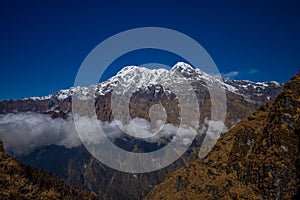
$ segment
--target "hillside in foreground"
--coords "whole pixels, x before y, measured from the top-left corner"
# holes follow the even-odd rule
[[[244,119],[228,132],[223,135],[218,141],[213,150],[209,153],[207,157],[193,161],[186,167],[180,169],[171,174],[159,185],[154,188],[145,199],[299,199],[300,150],[300,72],[289,82],[284,85],[284,91],[280,93],[273,103],[269,103],[262,107],[256,112]]]
[[[75,189],[67,185],[62,181],[58,179],[50,174],[44,171],[34,168],[29,167],[24,165],[4,153],[2,142],[0,140],[0,199],[51,199],[84,200],[97,199],[93,194],[88,192]]]

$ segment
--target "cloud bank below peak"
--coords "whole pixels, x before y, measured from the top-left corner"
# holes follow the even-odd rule
[[[151,123],[146,120],[139,118],[132,119],[129,123],[124,125],[117,121],[107,122],[102,122],[98,120],[98,124],[93,122],[91,124],[91,119],[87,117],[80,117],[77,121],[77,126],[88,126],[87,131],[87,137],[79,137],[75,126],[72,114],[70,113],[67,119],[57,118],[54,119],[47,115],[39,113],[29,112],[24,113],[11,113],[4,115],[0,115],[0,139],[3,141],[5,150],[10,154],[17,155],[25,155],[39,148],[50,145],[54,145],[63,146],[67,148],[73,148],[81,146],[83,144],[99,144],[104,139],[98,131],[99,124],[108,138],[112,140],[116,138],[124,136],[123,130],[131,132],[134,137],[143,139],[147,142],[156,142],[162,137],[166,138],[171,137],[179,144],[184,146],[189,145],[191,141],[187,141],[191,135],[200,134],[206,134],[213,135],[214,133],[207,132],[207,128],[203,128],[198,132],[191,128],[182,129],[178,133],[178,127],[171,124],[164,124],[158,133],[154,135],[153,130],[149,128]],[[220,122],[213,123],[205,118],[204,127],[205,127],[209,124],[214,124],[218,127],[225,125]],[[153,135],[152,137],[146,138],[141,138],[147,135]],[[157,123],[161,126],[162,121]]]

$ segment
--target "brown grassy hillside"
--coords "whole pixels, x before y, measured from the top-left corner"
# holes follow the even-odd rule
[[[2,142],[0,140],[0,199],[40,199],[44,200],[51,199],[84,200],[91,199],[96,199],[94,195],[85,191],[78,190],[71,187],[67,185],[62,181],[58,179],[50,174],[41,170],[29,167],[24,165],[4,153]]]
[[[299,154],[300,146],[300,71],[290,82],[285,84],[283,92],[279,94],[274,103],[270,103],[262,107],[256,112],[244,119],[228,132],[220,138],[212,151],[203,159],[198,159],[192,162],[187,166],[169,175],[167,179],[159,185],[154,188],[146,198],[147,199],[239,199],[296,199],[295,195],[299,195],[299,190],[300,158]]]

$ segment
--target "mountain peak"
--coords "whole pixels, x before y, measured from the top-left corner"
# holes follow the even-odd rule
[[[209,74],[205,73],[205,72],[198,68],[195,68],[188,64],[184,62],[179,62],[175,64],[170,71],[172,73],[179,73],[183,75],[184,77],[189,78],[196,77],[204,79],[209,80],[217,79],[218,77],[217,76],[213,76]]]
[[[153,69],[141,66],[129,65],[131,66],[126,66],[121,69],[117,74],[117,75],[131,73],[129,72],[135,71],[142,72],[144,71],[149,73],[153,71],[154,72],[167,71],[164,69]],[[177,62],[171,69],[170,71],[177,71],[182,73],[187,72],[193,72],[196,70],[192,66],[184,62]]]
[[[192,66],[184,62],[178,62],[171,68],[174,69],[178,68],[189,69],[194,69]]]
[[[174,71],[182,73],[190,73],[195,72],[195,69],[190,65],[186,63],[182,62],[178,62],[172,67],[171,72]]]
[[[141,66],[136,66],[132,65],[130,66],[126,66],[119,71],[116,76],[119,77],[130,74],[130,75],[143,74],[158,74],[179,73],[185,76],[186,77],[190,77],[197,74],[209,76],[211,75],[209,75],[199,69],[196,69],[194,68],[190,65],[184,62],[177,62],[169,71],[165,69],[161,68],[162,69],[153,69]]]

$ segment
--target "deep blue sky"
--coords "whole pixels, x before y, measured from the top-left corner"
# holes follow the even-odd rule
[[[14,99],[29,96],[34,96],[46,95],[60,89],[67,88],[73,85],[76,73],[85,57],[94,47],[107,38],[119,32],[134,28],[152,26],[170,28],[181,32],[195,39],[208,51],[222,73],[238,72],[234,79],[248,79],[254,81],[263,81],[276,80],[282,82],[288,81],[300,68],[300,3],[296,1],[265,1],[261,0],[253,1],[208,1],[161,1],[91,1],[31,1],[2,1],[0,3],[0,68],[1,78],[0,88],[1,92],[0,99]],[[137,64],[150,55],[137,56],[129,56],[123,64]],[[111,74],[114,73],[115,68],[111,68]],[[172,62],[167,57],[167,62]]]

